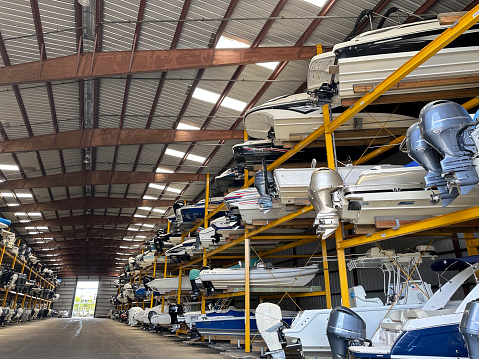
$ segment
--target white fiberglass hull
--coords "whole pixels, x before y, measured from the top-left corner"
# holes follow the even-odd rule
[[[274,171],[274,178],[278,191],[279,199],[282,204],[293,204],[299,200],[308,200],[308,192],[312,174],[317,168],[294,168],[290,169],[286,168],[279,168]],[[362,165],[360,166],[352,166],[338,167],[337,171],[341,176],[346,184],[351,184],[356,183],[361,172],[366,170],[370,170],[378,166],[366,165]],[[402,168],[402,166],[388,165],[382,165],[381,168]]]
[[[353,88],[355,85],[374,84],[378,84],[418,52],[413,51],[411,52],[401,52],[393,54],[382,55],[362,56],[344,59],[339,59],[339,96],[343,99],[348,98],[361,97],[362,93],[355,93]],[[440,51],[406,77],[403,82],[421,81],[437,79],[445,79],[474,76],[479,75],[479,47],[473,47],[445,49]],[[433,91],[446,90],[454,90],[464,88],[470,88],[472,84],[457,82],[449,85],[439,86],[434,87]],[[387,95],[394,94],[410,94],[416,92],[424,92],[425,88],[394,89],[387,90]],[[430,87],[427,91],[431,91]]]
[[[250,287],[268,287],[280,285],[284,287],[295,286],[304,286],[312,280],[318,271],[318,265],[310,265],[304,268],[299,267],[297,268],[250,268]],[[202,282],[210,281],[216,289],[227,289],[227,287],[244,287],[245,283],[245,272],[244,268],[219,268],[210,270],[201,270],[199,277]]]
[[[293,345],[299,339],[301,343],[302,352],[304,357],[312,357],[324,355],[325,352],[331,351],[326,334],[327,323],[330,315],[331,309],[321,309],[317,310],[306,310],[298,314],[294,320],[290,328],[282,330],[288,345]],[[366,322],[366,333],[367,338],[371,338],[382,320],[388,313],[390,306],[380,306],[376,307],[350,308],[354,311]],[[416,304],[412,305],[400,305],[394,306],[394,310],[401,310],[411,308],[420,308],[424,304]]]
[[[147,284],[151,289],[160,293],[163,294],[174,291],[177,291],[179,287],[179,280],[178,282],[179,277],[171,277],[169,278],[159,278],[152,281]],[[187,291],[191,290],[191,285],[188,277],[184,276],[183,275],[181,283],[181,291]]]

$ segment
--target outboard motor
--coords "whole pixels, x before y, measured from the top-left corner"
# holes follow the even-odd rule
[[[177,201],[173,204],[172,209],[173,207],[173,212],[175,215],[177,223],[182,223],[183,221],[181,214],[181,213],[182,212],[177,210],[181,208],[185,205],[184,204],[182,201]]]
[[[479,300],[474,300],[467,304],[463,314],[459,329],[466,343],[470,359],[479,359]]]
[[[338,228],[339,224],[338,208],[334,206],[332,197],[334,193],[343,187],[343,180],[337,171],[327,168],[319,168],[312,172],[308,193],[308,198],[315,209],[317,214],[314,224],[317,228],[317,234],[323,234],[323,238],[327,238],[329,236]]]
[[[342,306],[332,309],[327,325],[327,330],[326,332],[333,356],[332,359],[346,359],[348,355],[348,348],[353,341],[359,342],[361,345],[366,339],[366,324],[362,318],[356,313],[350,309]]]
[[[477,152],[477,142],[478,132],[476,123],[462,106],[454,102],[443,100],[439,100],[428,103],[421,111],[419,117],[419,125],[422,137],[444,157],[441,163],[442,173],[447,182],[448,188],[458,188],[461,195],[467,194],[475,185],[479,183],[479,177],[474,166],[472,158]]]
[[[267,171],[265,162],[263,159],[263,169],[257,172],[255,178],[254,182],[254,186],[257,190],[260,196],[258,200],[259,210],[264,213],[266,213],[273,208],[272,198],[276,196],[277,191],[272,172]]]
[[[456,188],[453,188],[450,193],[445,179],[442,175],[441,158],[439,152],[434,149],[430,144],[425,141],[421,134],[419,122],[410,126],[407,132],[405,141],[406,143],[407,153],[409,157],[421,165],[424,169],[428,171],[427,175],[425,176],[426,188],[436,187],[439,191],[439,196],[432,194],[430,200],[431,204],[436,204],[442,199],[443,206],[446,206],[452,202],[459,194]]]
[[[201,293],[200,294],[200,289],[197,283],[196,284],[196,279],[200,277],[199,276],[200,270],[196,269],[192,269],[189,273],[189,278],[191,285],[192,289],[189,294],[192,301],[196,301],[199,297]]]
[[[180,303],[175,305],[171,304],[169,305],[168,314],[170,315],[171,319],[171,332],[172,332],[176,331],[179,327],[178,316],[184,314],[183,307]]]
[[[277,305],[272,303],[260,303],[256,309],[255,314],[256,322],[258,330],[267,345],[269,352],[266,352],[274,359],[285,359],[286,357],[282,345],[285,341],[282,335],[282,330],[284,327],[282,320],[281,308]]]

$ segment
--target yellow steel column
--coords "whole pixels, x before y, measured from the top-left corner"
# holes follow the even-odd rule
[[[331,291],[330,287],[329,270],[328,262],[327,258],[327,254],[326,239],[321,239],[323,264],[323,266],[324,282],[326,294],[326,300],[327,308],[331,308]]]
[[[18,298],[19,292],[16,292],[16,293],[12,309],[15,309],[16,307],[17,302]],[[23,274],[25,266],[25,261],[22,266],[22,268],[20,274]]]
[[[168,220],[167,227],[167,233],[171,232],[170,231],[170,226],[171,224]]]
[[[250,240],[248,235],[248,231],[249,230],[245,229],[245,236],[244,234],[245,239],[244,243],[245,251],[245,259],[244,263],[245,277],[245,352],[249,353],[251,348],[250,347],[250,275],[249,271],[250,261]]]
[[[469,256],[475,255],[479,255],[477,246],[472,243],[472,241],[474,238],[474,234],[472,233],[464,233],[467,251]]]
[[[180,265],[179,269],[178,286],[178,291],[177,304],[180,304],[181,302],[181,295],[182,277],[182,268]]]
[[[8,287],[5,291],[4,297],[2,303],[2,307],[5,306],[7,298],[9,292],[9,288]],[[11,268],[14,269],[17,259],[17,253],[14,258],[12,263]],[[20,238],[17,243],[17,247],[20,242]]]
[[[156,274],[157,259],[156,255],[155,257],[153,267],[153,278],[155,278]],[[151,295],[150,308],[153,308],[154,298],[154,291],[153,289]]]
[[[164,303],[165,305],[164,295],[162,295],[161,298],[161,313],[164,313]]]
[[[342,305],[349,307],[349,298],[347,278],[347,272],[345,258],[345,250],[337,247],[338,266],[340,282]],[[329,309],[331,306],[331,296],[329,274],[327,260],[326,244],[325,239],[322,239],[322,246],[323,264],[325,280],[325,287],[327,295],[327,304]],[[334,155],[334,150],[331,132],[327,131],[325,133],[325,140],[327,156],[328,167],[334,170],[336,166]],[[323,105],[323,116],[325,128],[328,128],[330,123],[330,116],[329,105]],[[341,225],[335,232],[336,243],[343,240],[343,233]]]
[[[206,303],[206,299],[204,294],[202,294],[201,301],[201,314],[205,314]],[[206,248],[203,248],[203,267],[207,266]]]
[[[247,187],[250,185],[248,183],[249,179],[249,171],[248,171],[246,166],[245,165],[244,176],[244,186]],[[244,132],[244,141],[247,141],[248,139],[248,135],[245,129]]]
[[[208,227],[208,211],[209,199],[210,181],[210,173],[207,173],[206,186],[205,202],[204,217],[204,223],[203,227],[206,228]]]
[[[167,278],[167,264],[168,260],[169,259],[165,258],[164,269],[164,278]]]
[[[6,246],[4,245],[1,251],[0,258],[0,266],[3,260],[4,255],[6,248]]]

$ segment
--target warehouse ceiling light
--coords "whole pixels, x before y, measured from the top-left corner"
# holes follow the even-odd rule
[[[197,99],[207,102],[215,104],[218,100],[220,98],[220,94],[208,90],[202,89],[197,87],[194,92],[192,96]],[[226,96],[222,102],[220,106],[226,107],[240,112],[247,106],[246,102],[234,99]]]
[[[161,190],[165,188],[165,186],[163,185],[158,184],[154,183],[150,183],[149,186],[149,187],[157,189],[161,189]],[[156,199],[155,197],[154,199]]]
[[[139,210],[143,210],[150,211],[153,209],[150,207],[138,207]]]
[[[157,208],[153,208],[152,210],[153,212],[164,213],[167,211],[162,209]]]

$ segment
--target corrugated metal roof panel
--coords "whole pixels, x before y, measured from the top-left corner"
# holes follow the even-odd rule
[[[56,57],[69,55],[76,52],[76,35],[73,28],[75,23],[75,10],[71,3],[60,0],[40,0],[38,1],[41,23],[43,32],[48,34],[44,34],[45,52],[48,58],[52,58]],[[64,29],[69,29],[69,31],[56,32]]]

